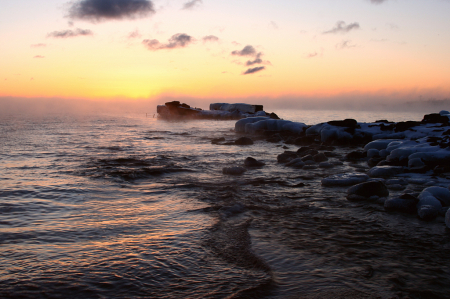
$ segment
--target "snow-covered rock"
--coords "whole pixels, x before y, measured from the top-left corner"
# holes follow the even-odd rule
[[[399,166],[375,166],[368,171],[368,175],[373,178],[385,178],[402,173],[404,172],[403,167]]]

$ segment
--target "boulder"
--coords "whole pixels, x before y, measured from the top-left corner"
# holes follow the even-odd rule
[[[319,153],[315,155],[314,154],[313,158],[315,162],[323,162],[328,161],[328,158],[324,155],[326,154],[321,153]]]
[[[235,141],[235,145],[253,145],[253,140],[247,137],[241,137]]]
[[[330,125],[342,127],[355,128],[357,127],[357,121],[354,119],[344,119],[346,120],[330,121],[326,122]]]
[[[403,167],[399,166],[375,166],[368,171],[368,175],[373,178],[385,178],[402,173],[404,172]]]
[[[426,205],[422,205],[418,210],[418,215],[422,220],[429,221],[433,220],[437,217],[439,213],[439,209],[435,208],[437,207]]]
[[[211,144],[218,144],[220,142],[224,142],[225,140],[225,138],[223,137],[219,137],[221,138],[215,138],[211,140]]]
[[[286,167],[287,166],[298,168],[303,168],[301,167],[305,166],[305,162],[303,162],[301,158],[296,158],[290,161],[291,162],[286,163]]]
[[[244,165],[247,167],[260,167],[265,165],[265,163],[257,160],[251,157],[247,157],[244,161]]]
[[[426,188],[421,192],[426,192],[430,193],[430,194],[441,202],[442,206],[450,206],[450,190],[446,188],[437,186],[434,186]]]
[[[449,227],[450,229],[450,209],[448,210],[447,211],[445,215],[445,223],[448,229]]]
[[[384,203],[384,206],[385,210],[390,211],[395,211],[407,213],[416,213],[417,209],[416,208],[417,202],[418,204],[418,199],[412,195],[408,194],[403,194],[402,196],[394,198],[387,199]]]
[[[294,159],[298,158],[296,152],[286,151],[283,153],[278,155],[277,158],[278,163],[286,163]]]
[[[389,192],[386,186],[383,182],[379,181],[368,181],[370,182],[365,182],[355,185],[348,189],[347,194],[347,199],[351,200],[360,199],[367,199],[374,195],[380,197],[385,197],[389,196]]]

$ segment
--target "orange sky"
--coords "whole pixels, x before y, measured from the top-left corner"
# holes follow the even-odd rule
[[[281,98],[286,97],[331,97],[349,93],[391,95],[395,101],[395,94],[413,94],[425,99],[433,97],[449,98],[450,84],[450,31],[450,20],[445,12],[450,11],[450,3],[446,1],[430,0],[393,1],[345,0],[341,2],[321,0],[305,4],[282,0],[275,6],[269,1],[250,1],[239,6],[237,0],[226,3],[212,3],[205,1],[141,1],[152,6],[153,12],[144,16],[138,11],[118,11],[116,16],[108,16],[99,11],[94,17],[87,15],[70,16],[71,4],[64,1],[50,0],[37,3],[20,0],[7,4],[0,14],[1,59],[0,64],[0,97],[51,97],[93,99],[149,99],[167,95],[209,99],[239,99],[249,97]],[[73,1],[85,5],[95,5],[95,0]],[[153,46],[145,46],[149,40],[157,41]],[[245,46],[250,46],[251,53],[244,53]],[[180,38],[184,36],[189,40],[184,43]],[[215,38],[204,41],[207,36]]]

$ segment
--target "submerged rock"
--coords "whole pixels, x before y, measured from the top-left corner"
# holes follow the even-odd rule
[[[238,139],[235,142],[236,145],[253,145],[253,140],[247,137],[242,137]]]
[[[355,185],[348,189],[347,194],[347,199],[352,200],[368,199],[372,196],[385,197],[389,196],[389,192],[386,186],[383,182],[379,181],[368,181],[370,182],[365,182]]]
[[[407,213],[416,213],[416,206],[419,200],[417,198],[410,194],[404,194],[401,196],[396,198],[392,198],[388,199],[384,202],[384,206],[385,210],[390,211],[395,211]]]
[[[305,166],[305,162],[300,158],[296,158],[292,160],[287,163],[286,162],[286,166],[288,166],[298,168],[303,168],[301,167]]]
[[[231,175],[239,175],[243,174],[246,170],[245,168],[237,166],[233,167],[226,167],[222,169],[222,173],[224,174]]]
[[[251,157],[247,157],[244,162],[244,165],[247,167],[260,167],[265,165],[265,163],[257,160]]]

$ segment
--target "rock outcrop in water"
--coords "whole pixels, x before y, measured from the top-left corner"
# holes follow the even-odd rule
[[[349,152],[340,160],[355,164],[358,173],[348,173],[334,174],[322,179],[322,186],[327,187],[353,186],[348,191],[348,200],[375,199],[379,203],[384,205],[386,211],[414,213],[422,220],[431,221],[440,215],[445,217],[446,224],[450,229],[450,215],[447,210],[450,205],[450,191],[445,187],[433,184],[433,180],[426,179],[432,176],[438,176],[444,180],[450,178],[445,174],[450,173],[450,113],[446,110],[439,113],[428,114],[420,121],[390,122],[383,120],[372,123],[360,123],[353,119],[326,122],[310,126],[303,123],[260,117],[251,117],[239,120],[235,125],[235,133],[264,137],[268,142],[290,144],[301,146],[297,151],[286,151],[277,156],[277,161],[287,166],[304,170],[328,169],[340,164],[336,161],[327,161],[333,154],[334,147],[362,147],[362,149]],[[406,193],[389,198],[389,190],[396,192],[404,190],[409,183],[430,185],[416,196]],[[364,168],[359,163],[366,162],[368,167]],[[331,151],[325,151],[328,146]]]
[[[263,111],[263,105],[256,105],[240,103],[231,104],[225,103],[216,103],[210,104],[210,110],[203,110],[199,108],[194,108],[184,103],[180,103],[179,101],[171,101],[173,102],[168,102],[163,105],[158,105],[157,108],[158,117],[162,119],[172,120],[185,119],[203,119],[226,120],[235,120],[250,117],[262,117],[266,119],[280,119],[274,112],[269,114]]]

